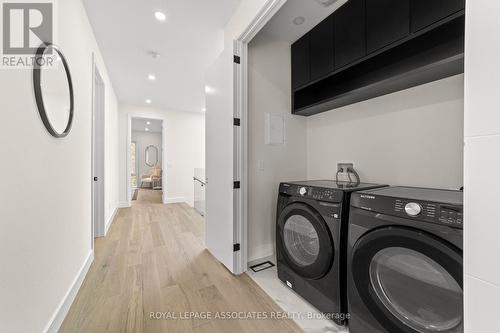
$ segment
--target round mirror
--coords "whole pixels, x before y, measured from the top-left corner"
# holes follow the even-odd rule
[[[157,165],[158,161],[158,148],[152,145],[150,145],[146,147],[145,154],[145,164],[150,167],[153,167]]]
[[[70,131],[72,124],[74,103],[72,81],[67,62],[64,56],[58,47],[52,44],[44,44],[37,49],[33,72],[34,89],[37,106],[42,120],[46,128],[51,135],[58,138],[66,136]]]

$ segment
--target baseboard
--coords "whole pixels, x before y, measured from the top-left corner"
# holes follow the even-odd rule
[[[113,212],[108,220],[107,222],[106,220],[104,236],[106,236],[110,227],[114,221],[117,213],[118,212],[118,208],[115,208]]]
[[[77,294],[94,259],[94,253],[92,249],[88,255],[84,263],[61,302],[57,308],[45,329],[44,332],[49,333],[57,333],[65,318]]]
[[[118,208],[130,208],[131,206],[129,202],[122,202],[118,203]]]
[[[172,198],[165,198],[164,200],[164,204],[181,203],[182,203],[186,202],[184,197],[176,197]]]

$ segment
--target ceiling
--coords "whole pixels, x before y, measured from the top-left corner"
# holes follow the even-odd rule
[[[268,34],[285,41],[292,43],[294,42],[303,35],[348,1],[349,0],[338,0],[334,1],[322,0],[288,0],[272,18],[266,25],[261,32]],[[304,22],[300,25],[294,24],[294,19],[298,17],[304,17]],[[330,3],[332,4],[326,7],[321,3]]]
[[[136,105],[144,105],[146,99],[151,99],[151,106],[158,108],[179,111],[201,112],[205,105],[205,94],[204,90],[206,69],[216,58],[223,48],[223,29],[238,6],[241,0],[220,0],[214,1],[194,0],[83,0],[114,88],[120,102]],[[166,19],[163,23],[155,19],[155,11],[160,11],[166,14]],[[159,53],[160,57],[156,60],[149,54],[153,51]],[[148,79],[148,74],[155,74],[156,80],[152,81]]]
[[[132,131],[144,132],[157,133],[161,133],[162,131],[162,121],[160,120],[144,118],[133,118],[131,124],[132,122],[131,127]],[[145,131],[147,127],[148,131]]]

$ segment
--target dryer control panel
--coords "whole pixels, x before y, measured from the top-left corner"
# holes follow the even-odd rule
[[[363,192],[353,194],[351,201],[351,205],[359,208],[384,214],[407,218],[459,228],[463,227],[463,206],[460,199],[463,193],[456,191],[436,190],[432,189],[398,188],[397,187]],[[421,200],[425,198],[434,199],[441,199],[442,196],[445,202]],[[409,198],[392,196],[395,194],[406,194]]]
[[[430,222],[441,223],[461,227],[463,222],[463,213],[460,207],[447,206],[436,203],[426,202],[417,202],[400,199],[394,199],[394,212],[398,215],[407,215],[408,217],[419,218]]]

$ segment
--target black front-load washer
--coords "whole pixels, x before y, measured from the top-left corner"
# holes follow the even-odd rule
[[[388,187],[388,188],[359,192],[352,195],[351,203],[348,244],[348,306],[350,315],[349,328],[351,333],[379,333],[383,332],[398,333],[454,333],[463,332],[463,288],[462,267],[463,234],[462,230],[463,218],[463,192],[455,191],[402,187]]]
[[[345,244],[346,240],[349,204],[349,198],[353,191],[370,189],[379,187],[383,185],[318,180],[312,181],[280,183],[277,211],[276,239],[277,243],[277,263],[278,277],[287,285],[332,320],[341,325],[345,324],[347,307],[345,289],[346,261]]]

